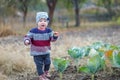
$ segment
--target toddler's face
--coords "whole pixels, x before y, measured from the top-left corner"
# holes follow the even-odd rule
[[[43,30],[45,30],[46,26],[47,28],[48,22],[45,18],[41,18],[38,23],[38,29]]]

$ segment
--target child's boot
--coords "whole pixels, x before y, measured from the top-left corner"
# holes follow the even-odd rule
[[[44,74],[39,76],[39,80],[50,80],[46,77],[45,76]]]
[[[48,71],[44,71],[46,72],[44,73],[47,78],[50,78],[51,76],[49,72]]]

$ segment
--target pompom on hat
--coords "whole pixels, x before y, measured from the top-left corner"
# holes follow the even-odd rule
[[[38,23],[41,18],[45,18],[49,23],[49,19],[48,14],[47,12],[37,12],[36,15],[36,23]]]

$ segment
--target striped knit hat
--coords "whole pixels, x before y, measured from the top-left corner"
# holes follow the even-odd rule
[[[44,19],[48,20],[49,23],[49,19],[48,14],[47,12],[37,12],[36,17],[36,23],[38,23],[41,18],[46,18]]]

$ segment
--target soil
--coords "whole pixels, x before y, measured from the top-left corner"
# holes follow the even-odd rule
[[[63,80],[91,80],[91,76],[83,73],[77,73],[75,67],[71,66],[69,66],[65,72],[63,74]],[[120,80],[120,69],[116,68],[114,68],[113,71],[113,73],[106,72],[102,71],[100,71],[95,74],[95,80]],[[59,76],[58,72],[55,71],[51,73],[54,75],[51,77],[51,80],[59,80]]]
[[[82,73],[77,73],[76,68],[73,66],[68,66],[67,68],[62,75],[63,75],[63,76],[62,80],[91,80],[91,75],[89,75]],[[105,71],[105,72],[102,70],[100,71],[95,74],[95,80],[120,80],[120,69],[118,68],[113,68],[113,73],[111,73],[108,71],[109,72]],[[26,76],[24,75],[20,75],[16,77],[19,78],[14,80],[38,80],[38,78],[37,73],[31,73],[27,74]],[[52,75],[50,79],[51,80],[60,80],[59,73],[56,71],[52,71],[51,73]]]
[[[89,36],[92,37],[96,38],[101,39],[105,42],[107,37],[107,41],[108,41],[117,45],[119,45],[120,43],[120,38],[119,40],[120,34],[120,26],[112,26],[108,28],[106,27],[98,29],[100,30],[96,29],[89,29],[85,31],[79,32],[67,32],[63,34],[70,36],[69,35],[73,34],[71,35],[76,36],[76,34],[84,38]],[[76,68],[73,66],[68,66],[68,67],[63,74],[63,80],[91,80],[91,79],[90,75],[89,75],[82,73],[78,73],[76,72]],[[104,72],[105,71],[100,71],[95,74],[95,80],[120,80],[120,68],[113,68],[113,72],[112,73],[108,72],[110,71],[108,70]],[[31,72],[33,73],[28,72],[24,74],[23,73],[15,75],[12,74],[11,77],[15,79],[12,80],[38,80],[38,77],[36,72]],[[0,42],[0,44],[3,43],[1,44],[6,44],[11,43],[15,41],[19,41],[21,40],[22,42],[22,38],[21,37],[17,38],[14,38],[14,41],[12,37],[12,39],[7,38],[9,39],[7,39],[2,38]],[[60,80],[59,75],[59,73],[57,71],[53,70],[52,72],[51,70],[51,75],[52,75],[50,80]],[[99,38],[98,36],[99,34]],[[8,41],[9,40],[9,43]]]

